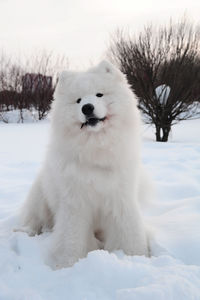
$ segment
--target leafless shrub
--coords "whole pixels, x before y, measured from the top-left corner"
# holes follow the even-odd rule
[[[200,36],[198,27],[195,27],[188,23],[184,18],[180,23],[176,24],[171,23],[167,26],[156,29],[151,26],[147,27],[136,37],[119,30],[115,34],[112,38],[110,47],[108,51],[108,56],[127,76],[128,81],[138,97],[139,101],[139,107],[143,113],[147,123],[154,124],[156,128],[156,141],[167,141],[172,126],[181,120],[191,119],[197,116],[198,112],[195,108],[200,99]]]

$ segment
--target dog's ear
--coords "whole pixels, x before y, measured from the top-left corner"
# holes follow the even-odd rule
[[[54,95],[55,97],[58,94],[63,94],[73,81],[76,75],[76,72],[70,71],[62,71],[59,75],[57,84],[56,89]]]
[[[106,74],[110,76],[112,76],[121,81],[127,80],[125,79],[125,75],[117,68],[112,64],[109,62],[105,60],[104,60],[100,62],[96,68],[97,71],[105,74],[106,76]]]
[[[107,73],[114,73],[116,70],[116,68],[109,62],[105,60],[104,60],[100,62],[97,67],[99,70],[100,71]]]

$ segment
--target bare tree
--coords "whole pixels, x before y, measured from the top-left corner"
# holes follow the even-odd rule
[[[1,118],[4,122],[8,122],[7,118],[5,117],[6,113],[4,112],[14,109],[20,109],[20,105],[21,80],[23,69],[22,71],[21,67],[12,62],[11,58],[8,58],[5,54],[1,54],[0,61],[0,104]],[[22,111],[20,110],[20,115],[22,115]]]
[[[171,127],[179,121],[194,118],[198,111],[194,108],[200,99],[199,87],[200,83],[200,37],[198,28],[191,25],[184,19],[180,23],[176,24],[170,22],[169,26],[160,27],[156,30],[151,26],[146,27],[142,33],[135,37],[118,30],[112,39],[110,47],[108,51],[108,56],[127,76],[128,81],[138,97],[139,101],[138,105],[144,115],[146,123],[154,124],[156,128],[156,140],[166,142],[168,138]]]

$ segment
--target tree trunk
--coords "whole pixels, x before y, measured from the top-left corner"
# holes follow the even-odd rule
[[[23,110],[23,108],[20,108],[20,118],[19,122],[24,123]]]
[[[161,138],[161,127],[160,126],[156,126],[156,140],[157,142],[162,141]]]
[[[156,141],[159,142],[166,142],[168,141],[169,133],[171,129],[171,125],[163,126],[161,127],[157,125],[156,128]],[[162,130],[162,136],[161,133],[161,128]]]
[[[163,126],[162,131],[163,131],[162,142],[167,142],[168,141],[169,133],[171,129],[171,126],[169,125],[164,127]]]

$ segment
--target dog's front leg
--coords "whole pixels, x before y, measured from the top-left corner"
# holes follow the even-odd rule
[[[114,216],[110,216],[108,220],[108,224],[106,232],[106,238],[105,245],[104,249],[110,251],[117,250],[119,249],[124,251],[128,255],[144,255],[149,256],[148,242],[145,227],[141,216],[139,210],[136,205],[132,205],[121,210],[119,214]]]
[[[52,239],[50,249],[50,263],[53,268],[70,267],[81,258],[85,257],[89,251],[93,250],[90,244],[89,244],[91,232],[91,224],[88,212],[85,207],[77,207],[79,208],[71,207],[65,207],[61,206],[56,217],[55,227],[54,228],[51,239]]]

